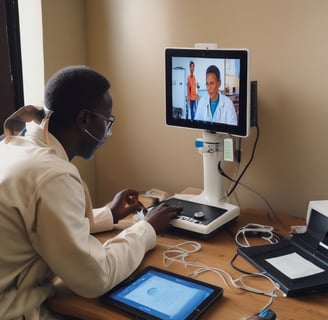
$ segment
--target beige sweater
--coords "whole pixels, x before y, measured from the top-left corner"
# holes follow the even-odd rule
[[[38,110],[30,106],[12,116],[20,121],[6,121],[6,139],[0,143],[0,319],[23,319],[28,320],[47,319],[40,314],[40,306],[51,293],[52,288],[51,281],[54,275],[59,276],[71,290],[82,296],[89,297],[98,297],[130,275],[140,263],[146,252],[156,245],[156,235],[151,225],[144,221],[140,221],[102,245],[91,233],[113,228],[113,220],[111,212],[107,206],[93,210],[87,210],[88,204],[83,183],[76,167],[69,161],[61,144],[48,132],[43,110]],[[25,137],[14,135],[21,130],[20,124],[26,120],[36,120],[28,124]]]

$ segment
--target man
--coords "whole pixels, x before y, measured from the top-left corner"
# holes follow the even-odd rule
[[[231,99],[219,92],[221,84],[220,70],[214,65],[212,65],[207,68],[206,73],[206,80],[207,94],[201,97],[198,104],[195,116],[196,120],[206,121],[220,123],[232,125],[237,125],[237,117],[236,112]]]
[[[69,288],[78,294],[87,297],[98,297],[126,278],[138,267],[146,252],[156,246],[156,233],[164,232],[170,220],[176,216],[176,208],[162,205],[152,210],[145,218],[102,245],[90,232],[107,230],[113,228],[113,224],[142,207],[136,191],[127,189],[117,194],[111,203],[101,208],[93,210],[85,187],[77,169],[70,161],[77,155],[90,160],[98,148],[103,145],[110,134],[115,119],[112,113],[112,99],[109,93],[110,84],[100,73],[83,66],[72,66],[59,71],[48,81],[45,91],[45,108],[38,108],[31,106],[24,107],[7,119],[4,126],[5,138],[0,144],[0,184],[1,188],[0,213],[0,319],[30,320],[41,319],[55,319],[46,309],[43,303],[52,292],[52,280],[54,275],[60,277]]]
[[[190,113],[190,120],[194,120],[195,113],[197,105],[198,96],[197,91],[197,84],[196,79],[194,75],[194,71],[195,65],[193,61],[190,61],[189,65],[190,71],[190,73],[187,80],[187,88],[188,102]],[[186,118],[188,119],[188,109]]]

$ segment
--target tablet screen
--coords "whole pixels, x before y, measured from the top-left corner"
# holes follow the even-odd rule
[[[129,312],[145,319],[168,319],[172,320],[179,319],[195,319],[208,308],[208,306],[221,296],[223,291],[222,288],[218,287],[193,279],[153,267],[147,267],[138,274],[110,291],[102,297],[102,301],[107,304]]]

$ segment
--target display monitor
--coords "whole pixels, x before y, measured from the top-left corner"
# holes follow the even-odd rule
[[[249,69],[249,53],[247,49],[209,49],[187,48],[165,48],[165,76],[166,98],[166,123],[173,126],[190,128],[222,133],[242,137],[248,137],[250,125],[250,92]],[[189,78],[192,70],[194,75]]]

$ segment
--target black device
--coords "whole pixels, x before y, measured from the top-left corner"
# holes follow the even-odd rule
[[[102,303],[133,315],[138,319],[153,320],[159,319],[168,320],[178,320],[182,319],[191,320],[196,319],[208,309],[208,307],[221,297],[223,293],[223,288],[171,272],[153,266],[149,266],[134,274],[129,278],[102,296],[101,301]]]
[[[171,206],[178,206],[177,217],[170,221],[170,230],[181,234],[185,234],[197,238],[206,238],[212,236],[219,231],[234,222],[239,217],[239,211],[235,208],[231,209],[228,204],[222,204],[222,207],[218,207],[200,203],[181,199],[174,197],[161,201]]]
[[[252,127],[257,125],[258,117],[257,111],[258,109],[258,103],[257,96],[258,84],[257,80],[252,80],[251,82],[250,95],[251,93],[250,104],[250,126]]]

